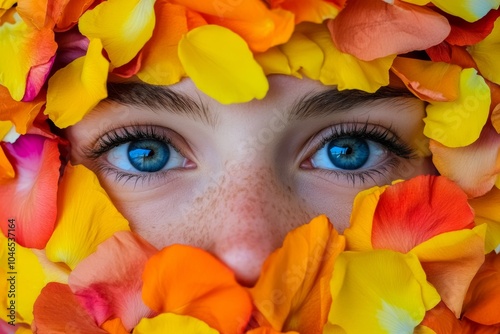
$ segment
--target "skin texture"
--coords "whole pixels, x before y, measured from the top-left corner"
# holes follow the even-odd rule
[[[185,94],[202,107],[204,117],[170,112],[168,108],[148,107],[110,101],[102,102],[78,124],[67,129],[65,134],[72,144],[72,163],[85,165],[96,172],[102,184],[117,207],[130,222],[133,229],[159,248],[175,243],[191,244],[210,251],[232,268],[242,283],[251,286],[257,279],[262,263],[271,252],[280,246],[287,232],[319,214],[326,214],[340,233],[347,227],[353,199],[360,190],[401,178],[408,178],[421,174],[436,173],[425,152],[426,140],[422,137],[424,106],[422,100],[406,97],[389,98],[366,102],[343,111],[336,110],[300,120],[289,119],[292,108],[304,96],[333,89],[314,81],[284,76],[271,76],[269,94],[263,100],[233,105],[222,105],[197,90],[188,78],[169,89]],[[111,130],[134,126],[139,126],[155,125],[155,132],[164,134],[180,152],[182,165],[170,170],[153,173],[129,172],[133,177],[117,174],[110,151],[98,157],[89,155],[99,139]],[[353,171],[332,171],[314,167],[315,151],[321,147],[322,140],[332,132],[331,127],[353,129],[353,123],[356,128],[387,129],[403,143],[414,150],[412,158],[401,158],[377,143],[381,157],[371,167]],[[143,175],[139,180],[133,175]],[[368,177],[365,169],[371,170]]]

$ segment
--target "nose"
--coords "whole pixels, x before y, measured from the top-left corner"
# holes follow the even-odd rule
[[[247,169],[235,168],[224,175],[219,185],[220,192],[212,204],[206,218],[218,223],[211,232],[211,246],[208,250],[221,260],[234,271],[237,279],[241,284],[250,287],[254,285],[260,274],[262,266],[267,257],[276,249],[280,247],[287,232],[303,223],[307,222],[308,217],[300,202],[288,186],[280,180],[276,173],[269,169]]]

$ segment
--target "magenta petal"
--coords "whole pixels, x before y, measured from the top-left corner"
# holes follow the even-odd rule
[[[120,318],[125,328],[129,331],[137,325],[142,318],[154,316],[156,313],[149,309],[142,301],[142,270],[148,258],[157,252],[155,248],[140,237],[130,232],[119,232],[99,246],[97,251],[82,261],[78,265],[69,276],[69,284],[72,290],[87,311],[95,320],[100,327],[105,321],[116,318]]]
[[[22,101],[25,102],[33,101],[36,97],[45,83],[50,72],[56,56],[52,56],[48,62],[46,63],[34,66],[30,69],[27,80],[25,94]]]
[[[21,246],[40,249],[44,248],[54,229],[57,211],[57,193],[60,163],[58,146],[59,140],[35,135],[25,135],[18,138],[14,144],[2,143],[2,148],[15,170],[16,177],[5,182],[0,185],[0,225],[4,235],[8,236],[8,219],[15,219],[15,232],[16,240]]]

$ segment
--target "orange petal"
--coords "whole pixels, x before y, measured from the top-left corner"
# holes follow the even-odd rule
[[[6,156],[4,151],[0,145],[0,184],[12,179],[15,177],[15,172],[9,160]]]
[[[34,120],[45,103],[45,97],[40,94],[35,100],[28,102],[20,102],[13,100],[7,89],[0,85],[0,120],[10,120],[16,126],[16,132],[23,135],[27,133],[27,131],[31,126]]]
[[[4,151],[15,170],[16,177],[3,184],[0,189],[0,225],[3,232],[7,236],[7,219],[16,219],[16,237],[19,244],[26,247],[35,248],[44,248],[54,229],[57,210],[57,195],[60,161],[59,157],[58,140],[49,139],[36,135],[24,135],[17,139],[14,144],[3,143]]]
[[[430,149],[433,154],[433,163],[441,174],[449,178],[459,185],[467,194],[470,197],[477,197],[485,194],[492,188],[500,172],[500,136],[488,122],[483,129],[479,138],[472,144],[466,147],[452,148],[447,147],[433,140],[430,141]]]
[[[264,263],[261,274],[254,288],[250,289],[255,306],[260,313],[255,319],[262,325],[270,324],[274,330],[284,331],[294,330],[301,333],[321,333],[323,324],[326,322],[331,301],[329,290],[329,286],[334,263],[339,253],[344,250],[345,244],[344,237],[338,235],[326,217],[322,215],[315,218],[308,224],[302,226],[292,231],[287,235],[281,248],[272,253]],[[293,269],[293,274],[283,275]]]
[[[54,2],[52,9],[52,17],[56,23],[56,27],[58,31],[66,31],[68,30],[77,24],[78,20],[81,16],[95,1],[93,0],[65,0],[55,1],[51,0]]]
[[[108,333],[113,334],[129,334],[130,332],[126,330],[122,323],[122,321],[118,318],[114,318],[116,319],[109,320],[102,324],[101,327],[104,330]]]
[[[463,316],[475,322],[486,325],[500,324],[500,312],[497,311],[500,309],[500,255],[493,253],[487,255],[484,263],[472,281],[464,301],[464,311]]]
[[[155,5],[155,11],[157,19],[152,38],[147,42],[142,51],[142,65],[140,70],[137,74],[138,78],[147,83],[155,85],[169,85],[177,82],[186,75],[178,56],[178,45],[181,38],[188,30],[188,26],[186,8],[181,6],[168,3],[165,1],[157,1]]]
[[[295,17],[295,23],[297,24],[304,21],[318,23],[322,23],[324,20],[336,17],[342,7],[344,6],[345,0],[336,1],[314,0],[306,0],[308,1],[300,0],[270,0],[271,8],[275,8],[279,7],[294,13]]]
[[[394,61],[392,67],[392,71],[403,81],[407,88],[422,100],[427,101],[451,101],[457,99],[459,95],[459,86],[461,69],[459,66],[446,63],[427,61],[409,58],[397,57]]]
[[[416,6],[399,1],[390,3],[383,1],[361,0],[350,0],[337,17],[329,22],[329,26],[334,43],[343,52],[353,55],[362,60],[368,61],[394,54],[400,54],[416,50],[426,49],[443,41],[448,35],[450,31],[450,26],[447,19],[426,7]]]
[[[79,333],[106,334],[107,332],[99,328],[90,316],[80,304],[71,291],[68,285],[57,283],[50,283],[45,286],[34,305],[34,319],[33,327],[36,333]]]
[[[461,333],[461,325],[459,321],[453,312],[447,308],[445,304],[441,301],[437,306],[427,312],[421,324],[432,329],[436,333]]]
[[[491,33],[496,19],[500,14],[500,11],[496,10],[492,10],[485,16],[479,20],[471,23],[457,16],[449,15],[445,15],[451,26],[451,31],[449,35],[446,39],[447,42],[453,45],[468,46],[478,43]]]
[[[100,327],[108,319],[120,318],[127,331],[133,329],[143,317],[149,317],[155,314],[141,301],[142,278],[141,280],[142,269],[148,259],[158,251],[154,247],[137,235],[130,232],[117,232],[116,234],[98,246],[97,250],[79,263],[69,276],[69,285],[79,301]]]
[[[475,221],[476,225],[487,224],[487,230],[485,244],[485,252],[488,253],[494,250],[498,253],[500,252],[500,189],[494,186],[488,193],[480,197],[469,200],[469,203],[475,211]]]
[[[227,3],[223,1],[218,1],[212,2],[193,0],[175,0],[174,3],[185,6],[194,11],[200,12],[204,17],[208,23],[225,27],[240,35],[248,44],[253,51],[260,52],[265,51],[271,47],[286,42],[292,34],[294,27],[294,15],[288,11],[280,9],[268,9],[265,3],[260,0],[250,0]]]
[[[443,177],[435,176],[419,176],[407,181],[396,184],[386,189],[380,197],[374,216],[372,231],[372,243],[374,248],[390,249],[405,253],[425,241],[441,233],[473,227],[473,213],[467,202],[467,197],[456,184]],[[455,199],[450,202],[450,198]]]
[[[165,248],[150,258],[146,264],[143,274],[143,286],[142,297],[147,306],[160,313],[168,312],[195,317],[203,321],[213,328],[225,333],[242,333],[250,316],[252,309],[250,297],[243,287],[239,286],[235,279],[233,272],[211,255],[200,249],[182,245],[173,245]]]

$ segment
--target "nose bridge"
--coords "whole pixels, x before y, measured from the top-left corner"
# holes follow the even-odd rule
[[[286,233],[298,224],[305,222],[305,213],[287,185],[281,182],[273,170],[269,168],[250,168],[234,166],[234,168],[226,171],[219,184],[218,195],[210,205],[206,217],[216,222],[211,232],[211,246],[209,250],[234,270],[238,279],[246,285],[252,285],[258,277],[263,262],[272,251],[280,246]]]

